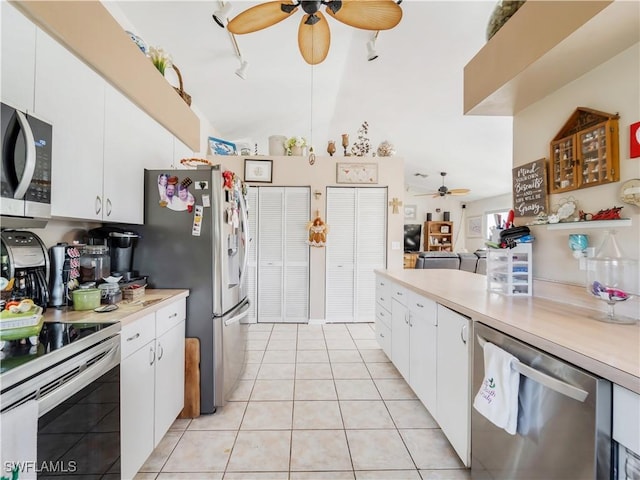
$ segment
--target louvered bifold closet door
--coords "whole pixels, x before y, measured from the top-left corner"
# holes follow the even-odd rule
[[[249,187],[247,199],[248,207],[248,222],[250,238],[248,254],[247,273],[246,279],[247,283],[247,292],[250,304],[249,313],[247,319],[249,323],[255,323],[257,320],[257,256],[258,238],[257,219],[258,197],[258,187]]]
[[[284,240],[284,293],[283,297],[284,309],[284,322],[307,322],[309,315],[309,247],[307,243],[308,233],[306,226],[309,221],[310,209],[310,188],[285,188],[284,220],[285,224],[283,230]]]
[[[283,290],[283,239],[282,230],[284,219],[284,188],[260,188],[258,196],[258,303],[258,322],[278,322],[282,320],[283,314],[282,304]]]
[[[356,232],[355,218],[356,204],[356,188],[345,188],[329,187],[327,191],[327,223],[330,228],[327,238],[326,253],[326,305],[325,316],[326,320],[332,322],[353,321],[355,312],[354,297],[355,238]]]
[[[386,269],[387,193],[387,188],[358,188],[356,206],[356,267],[355,288],[356,308],[355,321],[364,322],[373,322],[375,318],[375,278],[374,269]]]

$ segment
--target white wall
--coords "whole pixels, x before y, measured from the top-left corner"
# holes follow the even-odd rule
[[[629,159],[629,125],[640,120],[640,44],[636,44],[593,70],[514,116],[514,167],[541,158],[549,158],[549,144],[577,107],[587,107],[609,113],[619,113],[620,173],[621,182],[574,191],[550,196],[549,203],[552,212],[563,199],[573,197],[578,203],[578,208],[588,212],[596,212],[601,209],[624,205],[621,215],[632,219],[633,226],[618,229],[619,243],[625,254],[636,259],[640,258],[640,208],[622,203],[619,199],[619,192],[622,181],[640,177],[640,159]],[[556,281],[583,285],[585,281],[585,272],[579,270],[577,261],[572,257],[567,245],[569,233],[587,233],[593,246],[599,245],[605,235],[602,229],[581,230],[578,225],[574,230],[549,231],[545,226],[535,226],[531,229],[536,238],[533,248],[534,258],[534,277]]]

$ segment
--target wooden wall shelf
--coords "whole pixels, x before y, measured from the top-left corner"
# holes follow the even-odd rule
[[[638,27],[640,12],[637,2],[615,1],[562,1],[527,1],[464,68],[464,114],[512,116],[640,41],[640,31]]]
[[[124,94],[134,103],[193,150],[200,151],[200,120],[139,49],[99,0],[77,2],[55,1],[11,1],[15,6],[35,23],[83,61]],[[51,72],[52,75],[64,75],[66,72]]]

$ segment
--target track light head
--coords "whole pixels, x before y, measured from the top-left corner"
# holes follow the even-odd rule
[[[241,58],[241,65],[239,69],[235,71],[235,74],[242,79],[245,80],[247,79],[247,72],[249,64],[247,61],[243,61]]]
[[[222,2],[220,8],[215,11],[212,15],[212,17],[216,24],[222,28],[225,28],[225,26],[228,21],[228,17],[232,7],[230,3],[223,4],[222,6]]]
[[[375,49],[375,40],[371,40],[366,43],[367,50],[367,59],[368,61],[372,61],[378,58],[378,55],[376,50]]]

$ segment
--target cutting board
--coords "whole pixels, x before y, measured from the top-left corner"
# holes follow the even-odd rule
[[[184,407],[178,418],[197,418],[200,414],[200,371],[199,367],[200,361],[200,343],[198,338],[185,338],[185,382]]]

